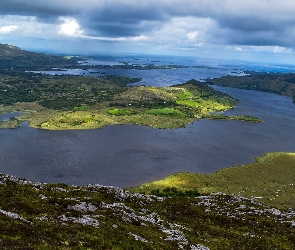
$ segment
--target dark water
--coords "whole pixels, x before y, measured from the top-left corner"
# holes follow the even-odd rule
[[[20,112],[12,112],[14,113],[4,114],[0,115],[0,121],[9,121],[11,118],[24,115]]]
[[[241,101],[236,109],[228,112],[230,114],[240,114],[257,116],[265,121],[264,123],[251,123],[235,121],[224,121],[202,120],[189,125],[185,128],[170,130],[162,130],[132,125],[110,126],[97,130],[75,131],[48,131],[29,128],[25,123],[17,130],[5,129],[0,129],[0,172],[11,174],[31,180],[51,183],[62,182],[73,184],[84,185],[94,183],[124,187],[131,186],[161,178],[173,173],[181,171],[187,171],[203,173],[212,173],[217,170],[229,166],[254,162],[254,157],[262,155],[267,152],[282,151],[295,151],[295,106],[291,102],[290,98],[268,93],[227,88],[214,87],[228,93]]]

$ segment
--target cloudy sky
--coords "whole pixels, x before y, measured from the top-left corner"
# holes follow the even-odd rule
[[[188,55],[200,57],[270,61],[291,63],[295,63],[295,0],[187,0],[183,1],[177,0],[0,0],[0,43],[8,43],[29,49],[62,52],[74,54],[89,53],[146,53],[180,55]]]

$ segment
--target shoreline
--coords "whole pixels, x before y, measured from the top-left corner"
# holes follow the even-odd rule
[[[99,183],[90,183],[86,185],[73,185],[61,183],[44,183],[37,181],[32,181],[9,174],[0,173],[1,179],[2,177],[18,180],[18,184],[30,185],[36,183],[39,185],[65,185],[69,187],[79,187],[84,188],[90,185],[95,185],[108,188],[117,188],[134,193],[150,195],[154,190],[162,191],[168,188],[174,188],[181,191],[199,192],[202,195],[209,195],[213,193],[220,193],[233,196],[241,196],[250,199],[254,199],[268,205],[282,210],[286,210],[294,208],[295,202],[295,195],[293,191],[295,185],[292,181],[295,176],[294,164],[295,156],[295,152],[272,152],[255,158],[254,164],[232,166],[221,169],[212,174],[203,174],[188,172],[178,172],[168,176],[163,179],[147,183],[134,187],[121,188],[113,185],[102,185]]]
[[[202,174],[187,172],[179,172],[168,176],[163,179],[147,183],[142,184],[136,187],[125,188],[130,191],[149,194],[154,190],[162,190],[168,187],[178,188],[181,190],[198,190],[202,195],[221,192],[230,195],[234,195],[243,196],[249,198],[256,198],[265,203],[283,209],[295,208],[295,198],[294,189],[295,183],[293,183],[295,176],[295,152],[274,152],[272,153],[267,153],[262,156],[256,157],[253,164],[238,165],[225,168],[218,170],[212,174]]]

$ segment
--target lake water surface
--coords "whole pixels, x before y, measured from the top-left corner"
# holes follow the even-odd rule
[[[253,163],[255,156],[260,156],[267,152],[284,151],[295,151],[295,107],[289,98],[269,93],[220,87],[214,87],[225,92],[240,100],[240,103],[235,110],[227,111],[231,115],[235,114],[256,116],[264,120],[264,123],[254,123],[234,121],[201,120],[189,125],[185,128],[166,130],[132,125],[110,126],[101,129],[93,130],[48,131],[30,128],[24,122],[19,129],[0,129],[0,172],[9,174],[35,181],[52,183],[63,182],[69,184],[86,185],[90,183],[95,183],[125,187],[137,185],[141,183],[158,179],[179,171],[186,171],[202,173],[212,173],[222,168],[240,164]]]

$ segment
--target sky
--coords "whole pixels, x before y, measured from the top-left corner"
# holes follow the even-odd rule
[[[25,49],[37,51],[52,51],[57,53],[78,54],[93,54],[136,53],[193,56],[203,58],[236,59],[240,60],[295,64],[295,0],[289,0],[163,0],[0,0],[0,42],[15,45]]]

